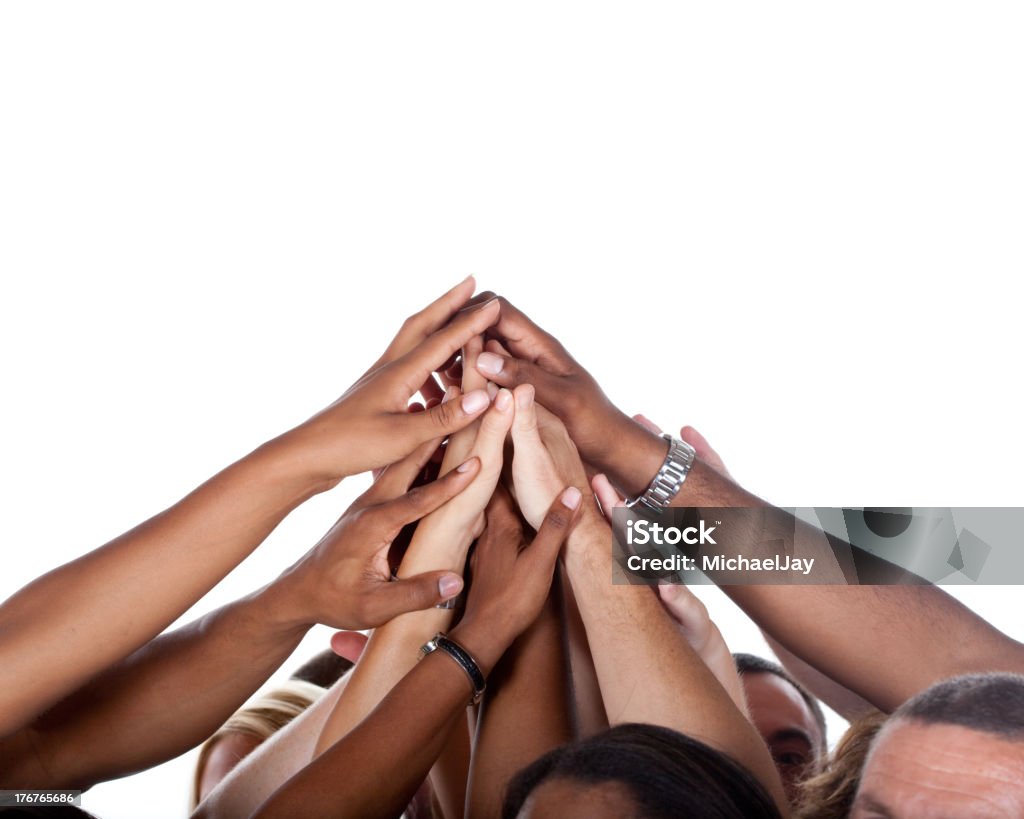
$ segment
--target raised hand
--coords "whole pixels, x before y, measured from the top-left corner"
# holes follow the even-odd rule
[[[499,485],[487,507],[487,525],[477,544],[473,559],[473,580],[464,618],[452,633],[474,656],[488,672],[511,642],[536,619],[550,591],[555,563],[561,548],[577,520],[582,495],[576,487],[562,488],[543,516],[533,541],[527,544],[521,522],[507,491]]]
[[[495,324],[487,329],[488,342],[484,351],[472,364],[492,382],[510,388],[531,383],[536,389],[537,400],[563,421],[584,460],[607,472],[625,493],[636,495],[643,491],[659,468],[666,452],[665,443],[627,416],[610,401],[596,381],[568,352],[558,340],[537,326],[523,313],[503,298],[499,298],[500,314]],[[493,295],[488,293],[475,298],[483,300]]]
[[[579,454],[564,425],[558,418],[536,403],[533,385],[525,384],[514,389],[516,413],[512,426],[513,455],[512,468],[513,487],[516,500],[527,522],[535,528],[539,526],[550,504],[561,489],[568,483],[589,496],[589,486]]]
[[[468,487],[480,471],[480,459],[474,456],[433,483],[408,489],[438,446],[435,439],[420,446],[412,455],[386,468],[368,491],[358,498],[319,543],[277,581],[286,608],[297,623],[322,623],[334,628],[360,629],[378,626],[405,612],[431,607],[458,594],[463,584],[460,575],[450,571],[430,571],[393,581],[388,560],[389,547],[403,527],[436,510]]]
[[[428,400],[430,408],[422,412],[407,413],[410,398],[421,390],[434,397],[436,386],[432,376],[472,338],[485,331],[498,317],[498,303],[493,300],[455,314],[473,288],[470,278],[406,321],[382,357],[337,401],[282,437],[300,446],[297,455],[310,465],[318,478],[329,486],[345,477],[401,460],[423,442],[461,430],[479,416],[491,401],[485,390],[474,390],[443,404]]]

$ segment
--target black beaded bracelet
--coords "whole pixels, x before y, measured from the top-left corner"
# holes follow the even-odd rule
[[[474,690],[473,704],[479,703],[486,688],[486,681],[477,663],[471,655],[457,643],[446,637],[444,633],[440,632],[420,648],[424,657],[440,648],[458,663],[468,676]]]

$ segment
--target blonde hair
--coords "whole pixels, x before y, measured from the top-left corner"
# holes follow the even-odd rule
[[[795,819],[844,819],[848,816],[859,785],[862,771],[872,741],[886,722],[887,715],[878,711],[873,711],[858,719],[850,725],[829,757],[821,772],[804,780],[800,786],[800,794],[794,813]]]
[[[313,704],[325,691],[323,687],[299,680],[288,680],[235,713],[210,737],[201,746],[193,775],[190,810],[194,811],[199,802],[202,775],[213,747],[227,734],[241,734],[254,738],[260,744],[282,728]]]

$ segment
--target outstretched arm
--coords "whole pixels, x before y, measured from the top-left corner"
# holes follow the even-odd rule
[[[400,463],[388,468],[369,491],[356,501],[319,544],[272,584],[185,627],[159,637],[59,704],[36,722],[0,742],[0,783],[20,786],[86,788],[97,782],[140,770],[181,754],[214,732],[279,666],[314,623],[320,622],[340,628],[369,628],[403,612],[434,605],[461,588],[461,579],[453,574],[431,573],[392,583],[385,558],[392,537],[403,525],[444,504],[471,482],[479,462],[408,494],[403,494],[434,448],[431,442]],[[442,595],[441,583],[455,583]]]
[[[399,816],[441,751],[447,728],[469,702],[474,691],[464,670],[440,649],[416,664],[357,727],[340,739],[282,787],[254,814],[261,819],[277,817],[358,817],[362,819]],[[465,618],[448,636],[470,653],[486,676],[518,633],[535,619],[549,591],[554,564],[561,545],[573,524],[580,493],[568,488],[552,506],[533,543],[523,549],[522,535],[499,514],[492,527],[490,512],[488,526],[477,547],[474,582]]]
[[[685,584],[663,584],[656,587],[662,603],[678,624],[681,632],[692,648],[705,663],[742,713],[747,714],[746,700],[733,657],[716,623],[712,621],[705,605]],[[594,491],[610,526],[613,509],[624,507],[624,502],[604,475],[597,475],[592,481]]]
[[[488,405],[486,392],[465,396],[462,401],[413,415],[404,412],[410,397],[457,349],[496,320],[497,304],[483,305],[447,321],[470,294],[474,283],[468,280],[407,321],[384,357],[339,400],[304,424],[261,447],[205,483],[180,502],[115,540],[35,580],[0,606],[0,737],[12,732],[157,635],[247,556],[297,504],[351,474],[399,460],[425,441],[466,426]],[[53,664],[55,651],[59,651],[63,662]]]
[[[475,819],[501,816],[503,794],[509,781],[520,770],[550,750],[573,740],[569,698],[567,657],[560,611],[559,588],[556,582],[537,619],[521,634],[504,654],[489,678],[487,691],[478,711],[468,788],[466,815]]]
[[[845,585],[845,578],[836,572],[833,585],[730,585],[722,579],[722,588],[766,632],[796,656],[885,712],[942,678],[971,672],[1002,671],[1024,673],[1024,645],[1010,639],[934,585]],[[556,339],[537,327],[520,311],[501,298],[501,316],[487,334],[495,336],[476,365],[491,380],[509,388],[527,382],[536,387],[537,400],[564,420],[584,459],[606,473],[623,495],[634,498],[644,491],[666,457],[666,443],[643,424],[630,419],[610,402],[592,378]],[[780,521],[789,518],[735,483],[708,458],[699,456],[672,505],[694,507],[759,507]],[[813,528],[798,524],[779,527],[802,536],[801,546],[822,565],[834,562],[833,554]]]
[[[568,539],[564,559],[586,629],[609,722],[613,725],[630,722],[662,725],[697,738],[725,752],[749,769],[773,797],[780,810],[786,812],[787,802],[774,764],[762,739],[703,661],[695,653],[651,588],[612,581],[620,570],[611,555],[611,532],[592,498],[587,498],[579,524]],[[573,464],[569,469],[577,482],[584,471],[570,439],[548,423],[545,438],[528,419],[532,409],[528,400],[526,409],[519,409],[513,431],[517,459],[522,459],[522,468],[515,472],[519,503],[529,521],[563,479],[555,466]],[[517,397],[533,390],[528,386],[516,388]],[[644,668],[642,679],[637,677],[636,668]]]

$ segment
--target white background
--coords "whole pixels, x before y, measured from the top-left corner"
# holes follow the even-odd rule
[[[1024,443],[1019,370],[1024,166],[1022,12],[1016,3],[704,4],[661,3],[377,4],[5,3],[0,11],[0,235],[4,540],[0,596],[157,512],[227,463],[333,400],[382,349],[403,318],[472,271],[564,340],[621,406],[671,428],[692,422],[717,446],[740,481],[776,503],[792,505],[1020,505]],[[313,544],[363,483],[355,479],[297,511],[259,551],[182,619],[189,619],[261,585]],[[94,788],[84,805],[107,818],[183,815],[190,756],[139,776]],[[1017,588],[957,592],[1000,627],[1024,638],[1012,604]],[[715,595],[707,595],[733,649],[760,648],[754,629]],[[300,649],[303,658],[324,643],[319,631]]]

